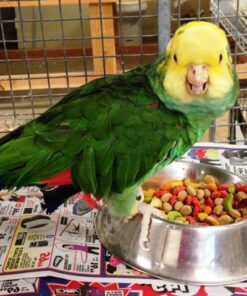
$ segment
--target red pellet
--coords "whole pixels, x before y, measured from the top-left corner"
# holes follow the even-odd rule
[[[161,198],[163,194],[167,193],[169,191],[162,190],[158,190],[154,192],[153,196],[160,198]]]
[[[241,191],[247,193],[247,185],[243,185],[241,186],[239,191]]]
[[[192,201],[192,196],[188,195],[185,200],[185,204],[187,205],[191,205]]]
[[[207,204],[205,205],[211,206],[209,207],[214,208],[215,205],[211,197],[209,197],[207,198],[205,203]]]
[[[195,207],[194,205],[194,208],[192,212],[192,216],[195,217],[197,216],[201,209],[201,207],[196,205]]]
[[[212,192],[210,197],[213,199],[221,197],[221,193],[219,191],[215,191],[213,192]]]
[[[195,225],[196,223],[195,219],[191,216],[185,216],[186,220],[190,223],[189,224]]]
[[[234,198],[234,199],[232,203],[233,207],[236,207],[238,204],[238,200]]]
[[[225,198],[230,194],[226,191],[220,191],[220,196],[221,198]]]
[[[176,200],[176,196],[174,195],[172,195],[169,200],[170,201],[168,201],[171,206],[173,206],[175,204]]]
[[[227,191],[229,189],[229,185],[227,184],[221,184],[218,186],[218,190],[223,191]]]
[[[176,195],[181,191],[185,190],[185,186],[178,186],[174,188],[172,192],[173,195]]]
[[[236,183],[235,186],[236,191],[242,191],[240,189],[242,185],[240,183]]]
[[[197,197],[193,197],[192,200],[192,204],[195,206],[200,206],[200,203]]]

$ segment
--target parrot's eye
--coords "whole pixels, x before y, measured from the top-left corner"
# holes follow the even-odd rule
[[[173,57],[175,62],[177,63],[178,62],[176,54],[175,53]]]
[[[221,62],[223,58],[222,54],[220,54],[219,58],[219,62]]]

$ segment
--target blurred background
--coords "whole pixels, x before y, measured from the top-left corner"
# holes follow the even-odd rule
[[[192,20],[203,20],[212,22],[217,24],[226,31],[231,47],[233,62],[238,72],[241,86],[241,94],[235,107],[214,122],[202,140],[206,141],[237,144],[246,144],[247,135],[247,0],[117,0],[29,0],[7,1],[0,1],[0,137],[22,124],[38,116],[70,91],[79,86],[99,77],[124,72],[143,64],[151,62],[160,52],[164,50],[168,41],[178,26]]]

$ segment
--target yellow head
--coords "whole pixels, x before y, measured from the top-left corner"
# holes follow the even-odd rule
[[[227,39],[223,30],[211,23],[199,21],[197,22],[191,22],[184,25],[179,28],[167,46],[167,54],[169,57],[166,66],[166,73],[163,82],[164,87],[168,93],[182,102],[187,103],[193,100],[198,100],[208,98],[215,98],[224,96],[232,87],[234,82],[232,73],[231,60]]]

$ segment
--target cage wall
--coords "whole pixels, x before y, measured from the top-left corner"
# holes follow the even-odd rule
[[[164,50],[167,42],[179,25],[192,20],[202,20],[214,22],[226,31],[231,47],[233,61],[239,75],[241,84],[241,93],[237,104],[231,111],[215,121],[203,139],[205,141],[243,143],[247,137],[246,127],[247,73],[247,0],[178,0],[174,1],[162,0],[106,0],[19,0],[17,1],[0,1],[0,136],[39,115],[73,89],[96,78],[112,74],[121,73],[150,62],[158,55],[159,51]]]

